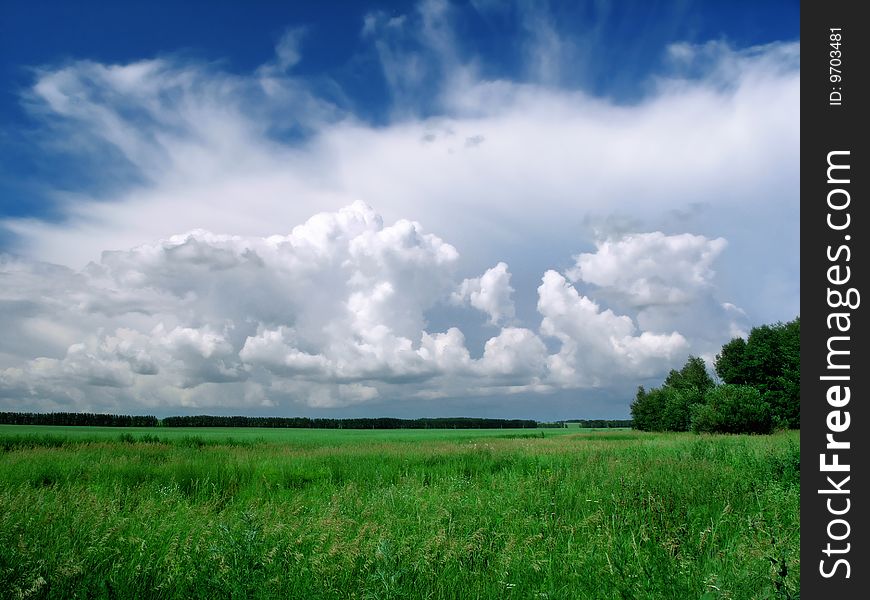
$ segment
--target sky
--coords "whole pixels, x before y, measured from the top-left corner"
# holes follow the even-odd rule
[[[759,325],[799,316],[799,2],[524,2],[424,0],[420,2],[11,2],[0,4],[0,398],[0,410],[112,412],[130,414],[226,414],[330,416],[483,416],[538,419],[627,418],[637,385],[654,386],[693,354],[712,364],[721,345]]]

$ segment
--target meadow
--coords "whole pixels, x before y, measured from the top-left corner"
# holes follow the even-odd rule
[[[799,598],[799,432],[786,432],[768,436],[728,436],[571,429],[507,430],[390,430],[199,429],[0,426],[0,598],[346,598],[715,599]]]

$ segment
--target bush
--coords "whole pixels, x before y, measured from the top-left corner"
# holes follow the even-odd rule
[[[704,361],[700,357],[690,356],[681,371],[671,370],[661,388],[652,388],[647,392],[642,386],[638,388],[635,400],[630,406],[635,429],[648,431],[689,431],[693,405],[704,402],[705,395],[715,384],[707,372]]]
[[[700,390],[695,388],[689,388],[681,390],[667,387],[662,387],[661,392],[664,396],[664,410],[662,420],[662,429],[666,431],[689,431],[691,423],[692,407],[703,403],[705,399],[704,393]]]
[[[697,404],[692,407],[691,416],[691,428],[697,433],[703,432],[714,433],[770,433],[773,429],[773,420],[770,408],[757,389],[746,385],[724,384],[709,391],[706,396],[706,404]]]

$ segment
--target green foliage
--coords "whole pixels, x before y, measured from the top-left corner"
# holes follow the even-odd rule
[[[800,317],[789,322],[770,325],[763,325],[752,329],[746,342],[737,337],[724,346],[716,359],[715,368],[718,375],[724,383],[746,385],[756,388],[770,408],[773,420],[777,426],[799,428],[800,422]]]
[[[631,428],[633,424],[632,420],[628,419],[572,419],[563,421],[566,425],[584,428]],[[539,427],[541,426],[539,422]]]
[[[298,417],[261,417],[196,415],[167,417],[160,422],[163,427],[237,427],[336,429],[455,429],[538,428],[538,422],[527,419],[510,419],[459,417],[405,419],[385,417],[369,418],[346,418],[342,419]]]
[[[0,424],[18,425],[83,426],[138,427],[157,427],[158,419],[153,416],[104,414],[100,413],[71,413],[65,412],[43,413],[0,412]]]
[[[662,429],[666,431],[688,431],[690,427],[692,407],[705,401],[704,391],[693,387],[680,389],[664,386],[661,391],[664,396],[664,407],[662,419]]]
[[[642,386],[639,386],[635,398],[630,407],[633,422],[636,429],[643,431],[663,431],[663,425],[664,399],[660,391],[654,388],[647,392]]]
[[[124,430],[134,438],[120,441],[118,429],[45,428],[0,425],[0,447],[12,436],[29,437],[28,444],[6,444],[0,463],[0,598],[304,598],[331,599],[416,598],[533,598],[587,600],[610,598],[756,598],[799,597],[799,439],[795,431],[769,436],[700,436],[615,431],[578,433],[576,428],[538,430],[545,438],[498,430],[414,430],[196,429]],[[192,437],[208,443],[191,446]]]
[[[638,390],[635,400],[631,405],[631,412],[635,428],[646,431],[688,431],[691,421],[692,407],[696,404],[704,402],[705,394],[716,385],[707,372],[705,362],[700,357],[690,356],[681,371],[671,370],[661,388],[653,388],[647,391],[641,386]]]
[[[708,390],[713,388],[715,384],[707,371],[704,361],[699,357],[693,356],[689,356],[688,360],[680,371],[671,370],[664,383],[664,387],[667,387],[682,391],[687,390],[700,393],[702,397]]]
[[[748,372],[746,362],[746,340],[741,337],[736,337],[723,346],[715,361],[715,370],[719,378],[725,383],[738,384],[743,385],[748,383]]]
[[[715,371],[724,384],[718,388],[708,373],[702,359],[691,356],[681,370],[671,370],[661,387],[647,391],[640,387],[630,409],[637,429],[649,431],[684,431],[732,433],[763,433],[775,428],[800,428],[800,321],[798,316],[794,321],[752,328],[748,340],[735,338],[725,344],[716,358]]]
[[[724,384],[709,391],[706,396],[706,404],[698,404],[693,407],[691,418],[691,428],[697,433],[703,432],[712,433],[771,433],[773,426],[772,414],[770,408],[756,388],[744,385]]]

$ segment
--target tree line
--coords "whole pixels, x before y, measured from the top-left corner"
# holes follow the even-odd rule
[[[537,428],[538,423],[534,420],[457,417],[406,419],[384,417],[374,418],[345,418],[341,419],[297,417],[269,417],[217,416],[201,415],[197,416],[177,416],[164,418],[161,423],[165,427],[267,427],[333,429],[492,429]]]
[[[198,415],[194,416],[173,416],[160,419],[153,416],[139,416],[85,413],[34,413],[0,412],[0,424],[133,427],[249,427],[272,428],[351,429],[497,429],[538,428],[536,420],[459,417],[407,419],[391,418],[354,418],[340,419],[297,417],[266,417]]]
[[[564,422],[567,423],[577,423],[579,428],[628,428],[633,426],[633,420],[617,419],[572,419]]]
[[[159,425],[158,419],[154,416],[126,415],[91,413],[78,413],[64,412],[44,413],[0,412],[0,424],[27,425],[93,426],[128,427],[154,427]]]
[[[792,322],[758,326],[752,329],[747,339],[736,337],[724,345],[715,360],[714,369],[720,383],[713,381],[702,358],[691,356],[681,370],[671,370],[661,387],[647,390],[640,386],[630,408],[635,428],[648,431],[683,431],[733,433],[769,433],[777,428],[800,428],[800,320],[798,316]]]

